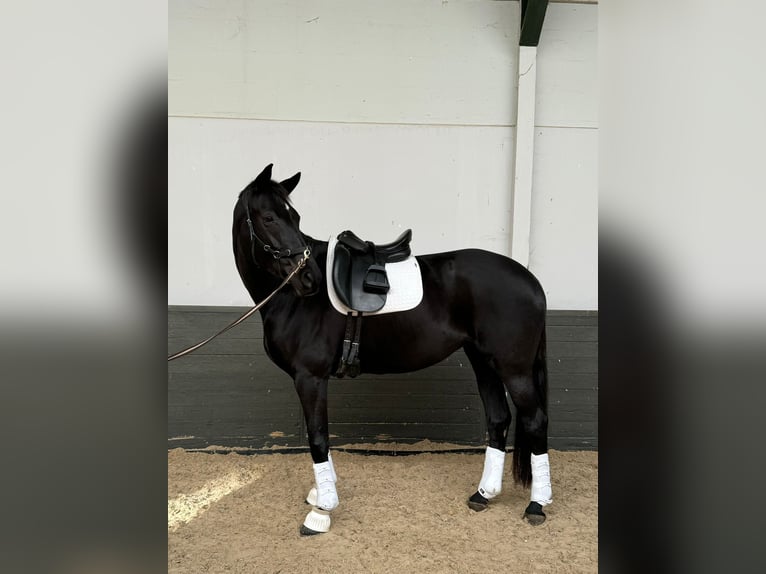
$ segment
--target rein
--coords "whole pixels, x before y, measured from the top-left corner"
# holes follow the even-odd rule
[[[263,300],[239,318],[218,332],[204,340],[172,355],[168,356],[168,362],[186,355],[198,349],[211,341],[215,338],[241,323],[250,317],[264,305],[302,269],[305,265],[310,256],[310,250],[307,246],[303,252],[303,256],[294,270],[282,281],[282,283]]]

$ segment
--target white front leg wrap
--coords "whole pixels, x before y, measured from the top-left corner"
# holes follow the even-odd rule
[[[314,464],[313,467],[315,478],[317,494],[316,506],[321,509],[330,511],[337,507],[339,503],[338,495],[335,487],[336,478],[331,459],[323,463]]]
[[[495,498],[501,491],[504,466],[505,452],[488,446],[485,453],[485,462],[482,477],[478,489],[479,494],[487,499]]]
[[[552,501],[552,491],[550,479],[550,469],[548,453],[540,455],[531,454],[532,482],[530,500],[538,503],[542,506],[549,505]]]
[[[306,502],[313,506],[317,506],[317,487],[312,487],[309,492],[306,498]],[[330,453],[328,453],[328,462],[330,463],[330,467],[332,471],[333,482],[337,483],[337,476],[335,471],[333,462],[332,457]]]
[[[329,462],[332,473],[332,480],[337,483],[337,476],[335,471],[331,453],[329,451],[328,453],[328,462]]]

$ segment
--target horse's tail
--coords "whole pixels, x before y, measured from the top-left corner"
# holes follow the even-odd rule
[[[521,418],[517,413],[516,419],[513,458],[513,472],[514,480],[525,487],[529,487],[532,481],[531,462],[531,441],[524,428]],[[546,338],[545,325],[543,325],[542,333],[533,365],[532,379],[539,404],[546,416],[548,407],[547,400],[548,388],[548,379],[546,353]]]

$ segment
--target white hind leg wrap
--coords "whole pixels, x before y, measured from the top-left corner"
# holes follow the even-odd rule
[[[479,494],[487,499],[493,498],[501,492],[505,455],[505,451],[490,447],[486,447],[485,460],[483,474],[478,489]]]
[[[547,453],[540,455],[531,454],[532,483],[530,500],[538,503],[542,506],[546,506],[552,502],[552,491],[550,479],[550,468],[548,454]]]
[[[329,460],[322,463],[314,464],[313,467],[315,478],[317,495],[315,504],[318,508],[329,511],[337,507],[339,502],[335,484],[335,474],[332,466],[332,462]]]

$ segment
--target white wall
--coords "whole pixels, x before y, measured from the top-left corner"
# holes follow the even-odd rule
[[[416,254],[474,246],[510,254],[510,237],[518,2],[446,2],[430,0],[279,2],[170,2],[169,95],[169,304],[246,305],[251,303],[237,275],[231,251],[231,214],[238,192],[267,164],[273,162],[276,176],[282,178],[301,170],[304,178],[293,196],[305,231],[321,239],[348,227],[379,242],[392,238],[404,228],[413,227]],[[595,6],[551,4],[543,31],[538,64],[538,123],[530,266],[544,284],[551,308],[596,308],[596,198]]]
[[[433,124],[506,125],[512,124],[514,46],[518,37],[518,4],[492,1],[464,2],[433,0],[292,0],[213,2],[175,1],[170,4],[169,78],[170,114],[179,115],[318,121]]]

